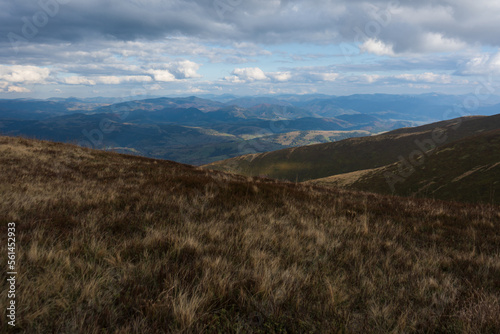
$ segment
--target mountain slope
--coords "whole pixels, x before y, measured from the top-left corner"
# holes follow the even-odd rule
[[[384,134],[368,137],[347,139],[339,142],[320,144],[259,154],[246,155],[214,163],[204,166],[209,169],[228,171],[249,176],[264,175],[275,178],[293,181],[305,181],[361,170],[381,167],[398,161],[400,156],[407,156],[413,151],[425,151],[483,131],[500,129],[500,114],[495,116],[483,117],[479,116],[462,118],[430,124],[418,127],[395,130]]]
[[[234,332],[271,333],[399,332],[496,333],[500,331],[500,297],[498,245],[500,241],[500,210],[498,206],[476,205],[376,195],[213,172],[171,162],[86,149],[70,145],[0,136],[0,235],[6,240],[8,222],[15,222],[18,260],[16,294],[18,313],[16,329],[29,333],[115,332],[120,333],[230,333]],[[8,283],[4,278],[0,284],[0,299],[7,300]],[[0,331],[7,332],[7,317],[0,318]]]
[[[52,117],[66,115],[73,113],[84,112],[90,112],[106,103],[85,102],[81,100],[75,99],[49,100],[10,99],[0,99],[0,119],[27,120],[40,120]]]
[[[381,193],[393,193],[406,196],[412,195],[416,196],[479,202],[489,202],[500,204],[500,129],[475,135],[443,146],[425,156],[421,155],[411,163],[406,159],[391,165],[372,170],[354,172],[311,181],[320,184],[329,184],[348,188]]]
[[[176,98],[160,98],[140,100],[123,102],[100,108],[95,112],[102,113],[122,113],[137,110],[142,110],[145,112],[163,109],[182,109],[195,108],[207,112],[215,111],[223,107],[223,103],[191,96],[192,97]]]

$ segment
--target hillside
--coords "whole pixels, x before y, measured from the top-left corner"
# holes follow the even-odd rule
[[[0,136],[0,235],[6,240],[8,222],[16,222],[17,264],[17,331],[31,333],[87,333],[92,332],[135,333],[297,333],[402,333],[496,333],[500,331],[500,259],[498,255],[500,240],[500,207],[368,194],[313,185],[247,177],[206,170],[172,162],[91,150],[71,145]],[[0,299],[7,300],[7,280],[1,279]],[[1,332],[7,331],[6,316],[0,318]]]
[[[479,116],[459,118],[412,128],[405,128],[374,136],[348,139],[337,142],[327,143],[287,149],[265,153],[247,155],[213,163],[204,167],[208,169],[227,171],[249,176],[265,175],[269,177],[294,181],[306,181],[361,170],[377,168],[397,162],[400,156],[408,156],[411,152],[416,150],[425,151],[485,131],[500,129],[500,115],[485,117]]]
[[[479,201],[500,204],[500,129],[479,134],[442,146],[427,156],[420,156],[413,165],[408,165],[408,160],[402,161],[376,169],[343,174],[311,181],[320,184],[327,184],[380,193],[392,193],[407,196],[415,196],[468,201]]]

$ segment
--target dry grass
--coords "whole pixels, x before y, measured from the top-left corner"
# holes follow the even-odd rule
[[[369,333],[496,333],[500,331],[500,232],[500,207],[382,196],[212,172],[169,162],[89,150],[67,145],[0,136],[0,235],[4,241],[8,221],[17,222],[18,266],[18,330],[30,333],[127,333],[201,332],[282,333],[288,332]],[[2,280],[0,299],[6,300],[6,281]],[[3,315],[0,319],[2,331],[8,327]]]

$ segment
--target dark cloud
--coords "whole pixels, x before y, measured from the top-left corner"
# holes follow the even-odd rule
[[[262,43],[278,43],[298,42],[331,43],[362,41],[367,38],[377,38],[393,46],[395,52],[418,52],[433,51],[425,44],[433,41],[431,36],[441,36],[445,48],[454,46],[450,41],[494,45],[500,45],[500,37],[496,32],[499,20],[500,6],[489,0],[425,1],[395,0],[375,1],[349,0],[285,0],[206,0],[202,1],[184,0],[105,0],[70,1],[64,0],[17,1],[2,0],[0,5],[1,13],[0,34],[6,43],[9,32],[25,37],[23,26],[35,27],[38,31],[34,37],[30,27],[24,29],[33,40],[39,43],[50,41],[75,42],[96,39],[112,39],[126,41],[141,39],[157,40],[169,36],[187,36],[215,40],[221,43],[244,40]]]

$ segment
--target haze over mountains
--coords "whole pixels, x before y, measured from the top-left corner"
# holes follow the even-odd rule
[[[414,95],[369,95],[333,96],[317,95],[287,95],[256,97],[206,96],[212,99],[195,97],[179,98],[152,98],[141,100],[118,102],[112,98],[27,100],[0,100],[0,134],[19,135],[35,138],[76,143],[89,147],[112,150],[200,165],[246,154],[272,151],[285,148],[337,141],[342,139],[369,135],[404,127],[428,123],[471,113],[463,107],[464,96],[457,96],[434,94]],[[472,113],[490,115],[499,110],[497,97],[490,97],[489,102]]]

